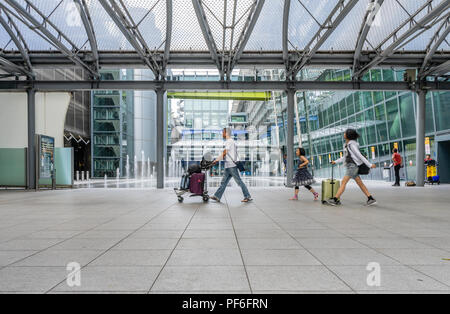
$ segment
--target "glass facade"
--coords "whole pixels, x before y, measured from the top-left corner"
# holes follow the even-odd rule
[[[331,175],[329,160],[335,160],[341,156],[343,144],[343,132],[348,128],[355,128],[361,136],[359,140],[362,152],[367,156],[369,160],[377,165],[378,169],[371,173],[370,179],[383,179],[383,167],[391,165],[391,155],[393,147],[397,146],[405,161],[405,167],[402,174],[405,179],[415,180],[416,118],[416,108],[417,98],[415,94],[410,92],[351,92],[317,93],[308,92],[306,98],[308,103],[310,120],[309,127],[311,134],[311,146],[308,140],[303,95],[297,94],[301,119],[303,145],[313,158],[316,175],[320,177],[327,177]],[[450,131],[450,92],[441,92],[437,93],[428,93],[426,109],[426,136],[430,138],[430,153],[436,159],[436,149],[434,139],[440,133]],[[366,75],[365,80],[378,81],[403,81],[403,72],[391,70],[372,70]],[[326,71],[317,79],[322,80],[350,80],[349,71],[341,71]],[[339,167],[337,171],[338,177],[343,175],[343,168]]]
[[[134,105],[133,92],[129,91],[97,91],[92,93],[92,152],[93,156],[92,161],[92,174],[94,178],[101,178],[105,176],[114,177],[117,175],[117,169],[122,174],[126,166],[127,156],[134,156]],[[120,69],[113,71],[106,71],[101,73],[103,80],[118,80],[130,78],[133,74],[132,70],[121,71]]]

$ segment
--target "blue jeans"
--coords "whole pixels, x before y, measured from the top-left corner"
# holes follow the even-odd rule
[[[229,168],[225,169],[224,177],[223,177],[220,188],[219,188],[215,194],[216,197],[220,200],[222,197],[227,187],[232,177],[241,188],[245,198],[251,199],[251,196],[245,184],[242,180],[238,171],[237,167],[232,167],[234,168]]]

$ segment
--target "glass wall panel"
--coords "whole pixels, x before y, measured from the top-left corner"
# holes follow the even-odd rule
[[[399,97],[400,110],[401,114],[402,130],[404,137],[412,137],[416,135],[416,124],[414,110],[414,106],[412,97],[413,93],[407,93]]]
[[[384,142],[389,140],[386,122],[387,121],[386,116],[385,104],[384,103],[375,107],[375,116],[376,126],[379,142]]]
[[[401,118],[398,109],[398,101],[396,97],[395,99],[391,100],[386,103],[386,107],[388,124],[389,136],[391,140],[397,138],[401,138]]]
[[[434,110],[436,125],[436,131],[441,131],[450,129],[450,92],[437,92],[433,93],[434,99]]]

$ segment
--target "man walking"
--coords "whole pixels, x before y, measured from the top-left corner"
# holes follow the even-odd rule
[[[244,197],[243,203],[247,203],[252,201],[251,196],[245,184],[242,180],[240,176],[237,164],[239,160],[236,143],[231,137],[232,133],[230,128],[224,128],[223,131],[223,137],[226,141],[225,145],[225,149],[221,155],[214,161],[214,165],[221,161],[225,159],[225,170],[223,178],[220,187],[215,194],[215,195],[210,198],[215,201],[220,202],[221,199],[225,191],[227,186],[233,177],[242,190]]]
[[[400,154],[398,153],[398,149],[394,149],[392,158],[395,174],[395,184],[392,186],[399,187],[400,185],[400,170],[402,167],[402,158]]]

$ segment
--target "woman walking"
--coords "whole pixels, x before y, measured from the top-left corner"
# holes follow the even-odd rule
[[[295,193],[294,197],[289,200],[293,200],[298,201],[298,197],[300,188],[300,186],[304,186],[308,190],[314,195],[314,201],[318,201],[320,195],[310,186],[316,182],[313,177],[310,173],[307,168],[310,162],[305,156],[306,152],[304,148],[299,148],[296,150],[296,154],[300,159],[300,164],[297,171],[293,181],[296,186],[295,189]]]
[[[348,183],[351,179],[354,179],[362,191],[368,198],[367,203],[368,207],[377,203],[363,182],[360,176],[360,166],[365,165],[372,169],[376,168],[376,165],[371,163],[361,154],[357,140],[360,137],[356,130],[352,129],[348,129],[344,134],[345,143],[344,148],[344,156],[336,161],[332,161],[333,165],[337,163],[344,163],[346,170],[345,176],[342,181],[342,184],[335,198],[328,200],[328,204],[335,206],[341,205],[340,199],[345,190]]]

